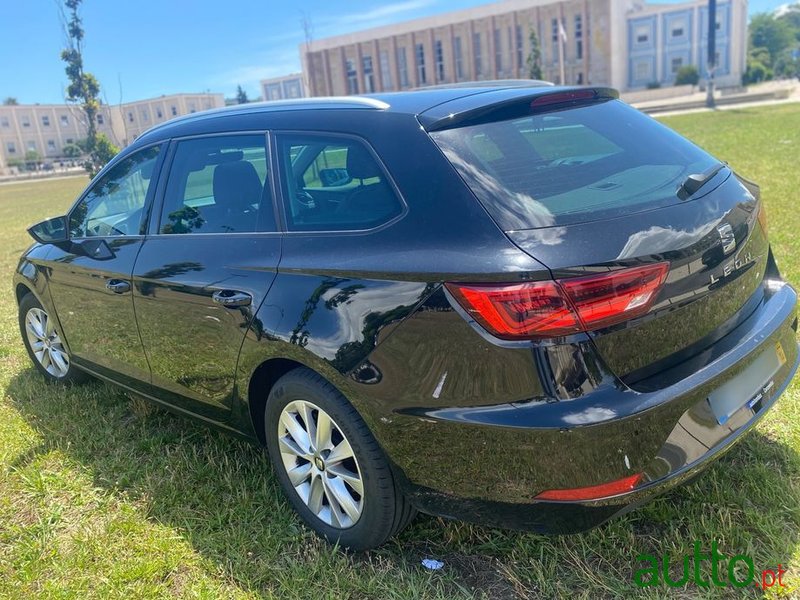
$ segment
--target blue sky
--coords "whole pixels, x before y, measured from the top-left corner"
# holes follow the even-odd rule
[[[86,33],[85,67],[99,78],[107,102],[114,103],[179,92],[215,91],[232,96],[237,84],[242,84],[251,97],[258,96],[258,79],[299,70],[298,46],[304,39],[301,23],[303,12],[310,17],[317,38],[482,4],[486,0],[392,0],[385,2],[370,0],[228,0],[136,0],[130,3],[111,0],[85,0],[82,11]],[[66,79],[59,55],[64,40],[55,0],[4,0],[0,26],[0,98],[15,96],[22,103],[50,103],[62,101]],[[750,0],[751,13],[773,10],[787,0]]]

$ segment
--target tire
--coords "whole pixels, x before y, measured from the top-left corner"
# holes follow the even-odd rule
[[[19,322],[22,339],[29,356],[35,367],[48,381],[53,382],[73,384],[83,383],[89,379],[89,375],[74,366],[53,320],[38,300],[32,293],[28,293],[21,300],[19,306]]]
[[[361,551],[375,548],[403,529],[417,513],[400,492],[384,454],[359,414],[335,388],[321,376],[306,368],[298,368],[286,374],[275,383],[269,395],[264,414],[267,449],[277,477],[289,501],[304,522],[314,531],[329,542],[354,551]],[[307,435],[306,418],[312,423],[312,436]],[[331,425],[319,427],[328,417]]]

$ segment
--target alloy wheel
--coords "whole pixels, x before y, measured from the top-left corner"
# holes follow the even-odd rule
[[[340,529],[352,527],[360,518],[364,509],[364,487],[360,467],[350,444],[341,429],[329,415],[315,404],[302,400],[296,400],[286,405],[282,410],[278,424],[278,441],[282,462],[294,490],[312,513],[329,526]]]
[[[25,329],[30,348],[41,367],[54,377],[59,378],[66,376],[69,370],[69,358],[62,341],[54,326],[53,322],[45,311],[39,308],[30,308],[27,313],[25,319]]]

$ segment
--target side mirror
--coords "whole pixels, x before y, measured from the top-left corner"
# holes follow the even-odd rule
[[[38,242],[44,244],[50,244],[64,242],[68,240],[67,227],[67,220],[66,216],[60,216],[45,220],[32,226],[28,230],[29,234]]]

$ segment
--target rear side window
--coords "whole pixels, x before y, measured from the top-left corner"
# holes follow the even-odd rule
[[[686,139],[648,117],[618,101],[609,101],[598,104],[435,132],[430,134],[472,190],[505,231],[557,226],[611,217],[679,202],[676,192],[678,185],[690,174],[705,171],[718,162]]]
[[[166,187],[160,223],[160,234],[209,233],[245,233],[259,231],[275,231],[274,214],[269,182],[265,135],[230,135],[191,139],[178,142]]]
[[[373,154],[363,142],[354,138],[311,134],[285,134],[277,136],[278,155],[283,177],[285,208],[288,230],[293,231],[341,231],[370,229],[385,223],[402,213],[403,206],[385,172]]]

